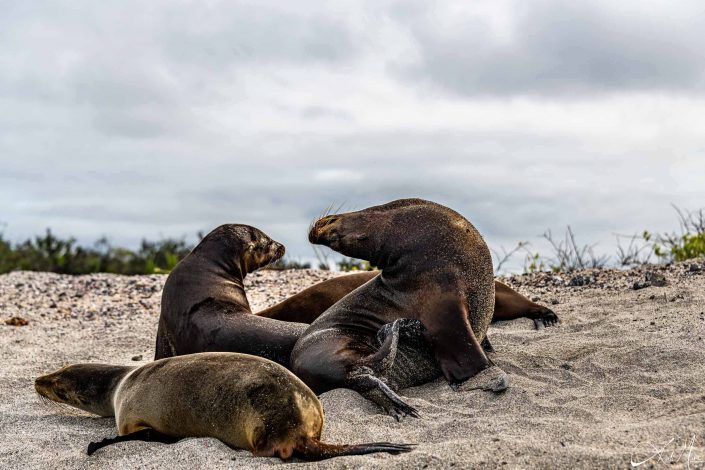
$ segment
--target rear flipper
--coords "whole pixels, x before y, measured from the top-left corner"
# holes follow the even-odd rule
[[[396,444],[385,442],[381,442],[352,445],[341,445],[327,444],[314,439],[310,438],[295,448],[294,452],[294,456],[307,460],[321,460],[339,456],[362,455],[373,453],[384,452],[396,454],[413,450],[414,444]]]
[[[91,455],[99,449],[120,442],[133,441],[135,440],[151,442],[159,442],[169,444],[176,442],[181,439],[161,433],[151,428],[146,428],[124,435],[111,438],[106,438],[99,442],[90,442],[87,449],[87,455]]]
[[[534,322],[536,329],[541,329],[545,327],[557,326],[560,322],[559,317],[551,310],[545,307],[544,307],[538,312],[536,312],[532,318]]]
[[[495,281],[495,299],[494,312],[492,321],[503,321],[512,320],[523,317],[533,319],[536,329],[554,326],[560,323],[559,317],[549,308],[536,303],[515,291],[508,286],[498,281]]]

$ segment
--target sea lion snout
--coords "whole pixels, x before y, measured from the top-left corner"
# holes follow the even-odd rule
[[[340,217],[336,215],[330,215],[322,218],[315,222],[309,233],[309,242],[316,244],[322,244],[326,242],[326,240],[331,241],[331,239],[335,239],[339,238],[337,231],[339,224],[338,222]]]
[[[42,396],[47,397],[47,392],[55,381],[51,376],[42,376],[35,379],[34,386],[35,390],[38,394]]]
[[[60,371],[39,377],[35,381],[35,390],[40,396],[53,401],[65,403],[69,401],[69,395],[66,391],[62,380],[61,381]]]
[[[273,261],[277,260],[283,257],[285,253],[285,249],[284,245],[274,241],[272,241],[272,243],[270,247],[270,251],[273,253],[272,258]]]

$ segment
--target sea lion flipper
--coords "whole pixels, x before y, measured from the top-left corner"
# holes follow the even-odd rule
[[[489,391],[497,393],[502,392],[508,388],[509,384],[509,379],[507,374],[495,364],[462,383],[452,385],[453,389],[457,391],[480,390]]]
[[[450,384],[457,384],[462,383],[492,365],[469,323],[467,307],[452,301],[440,302],[433,314],[420,319],[426,329],[425,334],[427,340],[432,347],[434,356],[443,374]]]
[[[551,310],[547,308],[543,308],[541,312],[535,317],[533,319],[536,329],[541,329],[545,327],[549,327],[556,326],[561,323],[559,317]]]
[[[386,442],[379,442],[351,445],[339,445],[323,443],[315,439],[309,438],[295,448],[294,455],[301,458],[312,461],[325,459],[333,457],[355,455],[363,455],[372,453],[383,452],[394,454],[405,452],[410,452],[415,446],[415,444],[397,444]]]
[[[106,438],[99,442],[90,442],[87,448],[87,455],[91,455],[102,448],[116,443],[137,440],[151,442],[159,442],[167,444],[170,444],[178,441],[180,439],[159,432],[151,428],[144,428],[137,431],[124,435],[117,436],[112,438]]]
[[[495,281],[495,299],[494,310],[492,321],[506,321],[524,317],[532,319],[537,329],[553,326],[557,325],[560,321],[557,315],[550,309],[533,301],[499,281]]]

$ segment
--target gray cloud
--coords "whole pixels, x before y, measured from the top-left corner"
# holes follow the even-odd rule
[[[659,3],[623,2],[618,6],[600,2],[568,2],[550,0],[534,2],[497,2],[505,7],[509,31],[505,33],[495,31],[490,16],[478,16],[469,8],[464,13],[429,5],[410,15],[400,15],[418,44],[419,58],[409,64],[398,65],[399,76],[422,79],[448,90],[467,95],[527,95],[536,94],[550,96],[604,92],[666,90],[684,91],[705,89],[705,50],[697,44],[705,44],[705,19],[700,2]],[[438,20],[448,24],[439,25]]]
[[[425,197],[448,205],[470,217],[494,247],[537,238],[548,227],[558,230],[570,223],[584,242],[600,241],[609,251],[613,232],[668,229],[676,223],[669,203],[698,208],[703,200],[705,102],[701,96],[702,34],[686,3],[666,16],[637,10],[636,4],[532,3],[532,8],[492,2],[459,9],[446,3],[430,11],[424,3],[355,3],[322,10],[318,4],[250,3],[231,2],[200,5],[169,2],[10,2],[0,18],[0,218],[7,236],[17,240],[50,228],[88,243],[105,234],[120,244],[134,245],[143,237],[194,235],[228,221],[254,224],[286,244],[292,256],[311,257],[306,232],[309,222],[331,203],[353,210],[401,197]]]

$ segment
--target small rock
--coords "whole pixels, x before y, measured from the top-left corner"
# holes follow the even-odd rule
[[[29,321],[21,317],[15,316],[5,320],[5,324],[11,326],[24,326],[28,325]]]
[[[655,325],[656,324],[653,320],[652,322],[651,320],[650,325]]]
[[[703,271],[703,267],[697,264],[691,264],[689,267],[689,272],[694,273],[700,272]]]
[[[560,365],[561,368],[566,370],[570,370],[571,368],[570,364],[566,363],[564,363]]]
[[[142,361],[143,359],[143,355],[139,354],[141,355],[136,355],[131,358],[132,361]]]
[[[568,286],[585,286],[591,284],[595,282],[595,278],[593,276],[589,276],[577,275],[572,278],[569,282]]]
[[[650,285],[657,287],[663,287],[668,285],[668,282],[664,275],[659,273],[653,272],[647,272],[645,276],[645,280],[650,283]]]
[[[553,299],[549,302],[553,305],[556,305],[560,303],[559,300],[555,299]]]
[[[534,302],[536,302],[540,301],[540,297],[536,296],[535,296],[530,299]]]

